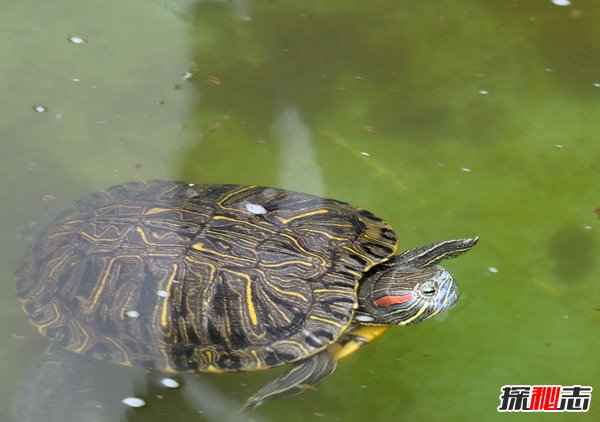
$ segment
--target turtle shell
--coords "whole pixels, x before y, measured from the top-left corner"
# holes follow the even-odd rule
[[[303,359],[327,347],[348,328],[357,305],[356,288],[364,273],[374,266],[389,259],[397,249],[396,236],[388,224],[367,211],[339,201],[275,188],[235,185],[200,185],[167,181],[128,182],[86,196],[56,218],[32,245],[25,263],[18,272],[17,290],[25,310],[42,333],[70,350],[125,365],[155,368],[168,371],[194,370],[212,372],[260,369]]]

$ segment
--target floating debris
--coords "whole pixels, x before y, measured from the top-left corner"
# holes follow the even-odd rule
[[[171,378],[164,378],[161,380],[161,384],[166,387],[176,389],[174,388],[179,388],[180,386],[179,382]]]
[[[248,203],[245,206],[246,210],[256,215],[265,214],[267,211],[264,207],[258,204]]]
[[[168,298],[170,295],[170,293],[168,291],[164,290],[160,289],[162,290],[157,290],[156,294],[160,297],[164,298]]]
[[[146,402],[142,399],[134,397],[126,397],[128,398],[124,398],[121,402],[126,405],[132,407],[136,408],[140,408],[146,405]]]
[[[87,40],[83,37],[79,35],[73,35],[68,38],[68,41],[74,44],[78,45],[87,43]]]
[[[33,108],[33,110],[39,113],[43,113],[48,111],[47,107],[40,105],[35,105],[31,108]]]
[[[571,2],[570,0],[551,0],[553,4],[557,5],[558,6],[568,6],[572,3]]]
[[[133,310],[125,312],[125,314],[126,316],[132,318],[139,318],[141,316],[140,312]]]

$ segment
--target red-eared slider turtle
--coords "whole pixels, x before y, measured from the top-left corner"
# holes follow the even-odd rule
[[[452,274],[437,264],[444,259],[456,257],[474,247],[477,238],[436,242],[395,255],[398,245],[396,235],[387,223],[366,210],[339,201],[275,188],[234,185],[200,185],[167,181],[128,182],[87,196],[57,217],[33,243],[24,266],[18,273],[17,292],[28,315],[42,333],[67,350],[124,365],[151,368],[169,372],[190,371],[211,372],[259,370],[285,364],[291,367],[249,399],[245,405],[251,408],[270,399],[297,394],[318,383],[335,369],[337,361],[383,333],[388,326],[416,324],[452,306],[458,297]]]

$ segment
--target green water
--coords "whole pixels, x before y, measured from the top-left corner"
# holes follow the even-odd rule
[[[446,265],[454,271],[462,292],[460,303],[443,319],[394,330],[340,363],[338,370],[313,392],[271,403],[247,415],[236,412],[243,401],[276,374],[272,372],[177,377],[183,387],[173,391],[160,386],[161,375],[96,363],[94,374],[98,397],[111,420],[148,421],[329,421],[600,420],[600,263],[600,139],[600,3],[577,1],[563,8],[545,0],[483,1],[147,1],[2,1],[0,19],[0,240],[1,244],[0,351],[0,421],[11,421],[16,389],[26,370],[37,362],[48,344],[27,321],[15,297],[13,272],[26,252],[27,240],[17,239],[20,227],[50,211],[59,210],[86,193],[129,180],[156,178],[195,182],[250,183],[300,190],[345,200],[370,210],[393,224],[405,249],[437,239],[480,235],[480,244],[470,253]],[[506,384],[592,385],[595,389],[589,413],[558,414],[498,414],[500,387]],[[146,408],[126,409],[119,401],[130,394],[146,399]],[[81,45],[68,40],[74,35],[85,39]]]

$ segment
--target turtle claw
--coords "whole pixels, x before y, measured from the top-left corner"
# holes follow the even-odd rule
[[[239,411],[245,411],[259,406],[268,401],[278,398],[296,395],[309,390],[316,390],[315,386],[323,380],[328,375],[334,371],[336,367],[336,361],[334,357],[327,349],[306,359],[293,363],[292,366],[275,379],[271,381],[247,400]]]

